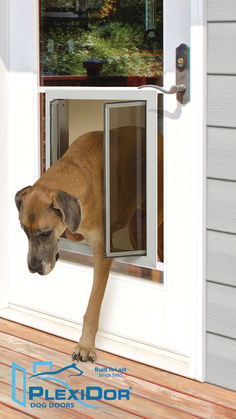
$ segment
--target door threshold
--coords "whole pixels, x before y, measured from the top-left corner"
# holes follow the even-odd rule
[[[190,378],[189,371],[189,356],[180,354],[165,349],[146,344],[124,337],[99,330],[96,339],[96,348],[114,354],[145,364],[164,370]],[[82,325],[75,322],[50,315],[20,306],[10,304],[9,307],[0,310],[0,317],[18,323],[76,342],[79,340],[82,329]]]

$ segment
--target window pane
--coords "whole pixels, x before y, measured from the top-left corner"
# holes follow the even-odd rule
[[[163,68],[163,17],[162,0],[46,0],[40,0],[40,51],[41,73],[41,85],[64,85],[129,86],[135,86],[147,83],[160,84],[162,80]]]

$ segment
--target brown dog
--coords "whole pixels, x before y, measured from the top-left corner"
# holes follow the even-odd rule
[[[83,135],[74,142],[62,157],[49,168],[46,172],[33,186],[29,186],[17,192],[15,199],[19,214],[21,225],[28,237],[29,244],[28,259],[28,267],[31,272],[37,272],[42,275],[48,274],[54,267],[58,256],[58,240],[64,234],[69,239],[77,241],[86,239],[93,251],[94,257],[94,276],[93,285],[87,309],[84,318],[82,334],[79,343],[74,347],[73,359],[86,361],[95,359],[95,339],[98,328],[100,310],[112,261],[104,258],[104,216],[103,183],[103,132],[92,132]],[[132,153],[136,143],[136,127],[124,127],[118,129],[119,140],[124,142],[124,152],[122,170],[128,180],[132,179]],[[133,202],[132,182],[130,182],[129,197],[121,204],[125,210],[125,217],[123,223],[132,227],[132,218],[135,214],[136,209]],[[131,242],[135,242],[135,235],[130,231]],[[162,221],[162,216],[159,221],[160,226]]]

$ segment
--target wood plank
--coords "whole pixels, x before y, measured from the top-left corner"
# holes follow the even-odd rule
[[[236,111],[236,76],[210,75],[208,77],[208,104],[207,121],[208,125],[216,126],[229,127],[236,128],[236,117],[235,119]]]
[[[207,231],[207,267],[206,276],[207,280],[208,280],[227,285],[236,286],[236,235],[228,234],[212,231]]]
[[[150,418],[163,417],[167,418],[169,417],[184,418],[188,419],[196,415],[190,415],[183,411],[175,409],[171,406],[166,406],[161,403],[155,403],[145,397],[139,397],[132,393],[129,401],[125,400],[117,400],[102,402],[97,401],[90,404],[107,406],[106,409],[93,410],[87,407],[86,408],[80,405],[77,408],[77,402],[75,408],[69,410],[82,412],[85,410],[88,414],[95,418],[109,418],[113,417],[118,418],[124,418],[124,416],[128,418],[145,417],[147,410]],[[60,379],[65,380],[73,389],[82,388],[87,385],[101,386],[104,390],[108,387],[102,383],[99,383],[82,376],[78,378],[74,377],[68,377],[68,374],[60,373]],[[11,368],[4,365],[1,368],[1,376],[3,369],[5,374],[5,382],[11,383]],[[54,394],[55,388],[65,388],[59,384],[54,385],[50,380],[47,383],[47,387],[50,395]],[[109,388],[114,389],[116,388],[109,384]],[[37,381],[38,385],[40,385],[41,381]],[[116,409],[112,404],[112,403],[116,404]],[[227,413],[227,409],[225,409],[225,414]],[[27,361],[23,364],[27,365]],[[28,361],[29,364],[33,364]],[[30,377],[30,374],[26,375]]]
[[[36,418],[45,419],[45,415],[47,418],[48,416],[45,412],[44,408],[37,408],[37,410],[28,406],[24,407],[19,404],[17,404],[12,400],[11,393],[11,384],[0,381],[1,401],[14,409],[15,408],[19,409],[22,413],[26,413],[28,416],[25,418],[32,416]],[[86,415],[80,412],[73,409],[55,408],[56,409],[50,408],[50,419],[67,419],[69,414],[70,419],[89,419],[98,418],[96,416],[92,416]],[[21,389],[17,390],[19,397],[23,398],[23,393]],[[45,401],[43,398],[39,398],[39,402],[43,403]]]
[[[113,406],[112,403],[97,401],[95,403],[91,402],[91,404],[94,404],[100,407],[104,407],[104,409],[98,409],[95,417],[100,419],[113,417],[122,419],[125,413],[128,419],[140,417],[128,412],[130,411],[127,405],[125,409],[123,406]],[[3,348],[0,348],[1,357],[0,370],[0,381],[11,386],[12,381],[11,378],[11,361],[6,361],[6,352],[5,354]],[[98,383],[83,376],[79,377],[79,381],[77,377],[68,377],[68,373],[62,373],[60,375],[60,379],[65,381],[74,389],[83,387],[87,385],[90,386],[98,385]],[[11,351],[8,355],[14,358],[22,367],[27,369],[27,380],[33,373],[32,367],[33,363],[33,360],[39,360],[38,358],[33,359],[16,352]],[[80,413],[82,418],[93,417],[93,410],[76,402],[75,403],[75,407],[70,409],[58,408],[58,411],[67,412],[66,418],[68,414],[68,411],[71,416],[71,410],[76,414]],[[46,386],[49,391],[50,395],[54,394],[56,388],[65,388],[61,385],[52,381],[48,380]],[[45,385],[45,382],[42,384],[42,381],[37,381],[37,385],[41,385]],[[39,398],[39,402],[45,402],[44,396],[43,398]],[[32,414],[38,411],[38,409],[31,409]],[[60,368],[66,365],[61,363]],[[104,391],[105,386],[100,384]],[[115,404],[119,404],[118,399]],[[45,362],[49,359],[44,358]],[[28,393],[28,384],[27,386],[27,395]],[[19,391],[17,388],[17,395]]]
[[[236,288],[229,286],[208,282],[207,285],[207,331],[218,334],[228,337],[236,339]]]
[[[91,374],[91,380],[86,377],[83,383],[83,375],[80,379],[80,382],[83,387],[86,385],[98,385],[97,381],[101,381],[101,383],[107,382],[110,388],[116,387],[121,388],[127,388],[132,387],[136,394],[138,394],[143,397],[148,398],[157,402],[160,402],[166,406],[171,405],[172,408],[177,408],[194,415],[199,415],[202,417],[226,417],[231,411],[228,409],[217,406],[205,401],[200,400],[180,393],[179,394],[174,391],[142,380],[127,376],[121,379],[97,379],[93,382],[93,377]],[[9,359],[11,359],[14,353],[15,358],[15,362],[19,362],[22,367],[26,368],[28,372],[32,366],[32,360],[28,357],[22,354],[17,353],[1,347],[1,357],[2,363],[11,365]],[[78,387],[78,382],[71,377],[69,382],[66,374],[61,373],[60,377],[68,382],[72,388]],[[61,368],[64,366],[62,362],[54,367],[57,368]],[[144,403],[146,403],[145,399]]]
[[[41,359],[30,357],[30,356],[0,347],[1,358],[0,369],[0,381],[11,384],[11,360],[13,360],[27,370],[27,378],[33,374],[33,361],[40,360],[49,361],[44,357]],[[118,408],[109,403],[98,401],[93,404],[107,408],[103,410],[98,410],[96,417],[101,419],[105,418],[116,417],[122,419],[125,411],[127,418],[132,419],[138,416],[128,412],[128,406],[122,409],[119,405],[118,399],[116,402]],[[83,375],[80,377],[69,377],[69,373],[74,373],[72,369],[70,372],[64,372],[60,373],[60,379],[66,381],[73,389],[82,388],[89,386],[99,385],[105,389],[103,382],[101,385],[96,380],[92,380],[88,377]],[[64,387],[49,380],[46,387],[50,390],[50,394],[54,393],[57,387]],[[91,413],[91,409],[75,404],[75,408],[73,410],[86,414]],[[64,367],[66,363],[61,362],[53,363],[54,367],[54,370]],[[37,385],[46,384],[41,381],[37,381]],[[115,387],[109,385],[109,388],[117,388]],[[109,406],[109,409],[106,407]]]
[[[221,23],[208,23],[208,73],[217,74],[236,74],[236,55],[231,52],[236,50],[236,22],[223,22]]]
[[[224,387],[231,388],[232,390],[236,390],[236,341],[234,340],[211,334],[212,333],[207,333],[207,357],[206,361],[207,369],[207,374],[206,378],[209,382],[218,384]],[[236,397],[234,392],[235,399]]]
[[[207,184],[207,228],[213,230],[214,230],[236,234],[236,182],[225,181],[210,179],[208,179]]]
[[[114,407],[111,403],[97,401],[90,403],[100,407],[104,407],[104,409],[97,409],[95,417],[100,419],[113,417],[118,418],[123,418],[124,414],[130,419],[134,418],[139,417],[130,413],[127,405],[125,409],[120,406],[118,408]],[[68,373],[63,373],[63,371],[60,375],[60,379],[66,381],[73,389],[84,388],[85,385],[92,386],[99,384],[82,376],[78,378],[79,377],[68,377]],[[68,417],[68,414],[71,415],[71,411],[75,413],[75,418],[79,411],[82,417],[93,417],[94,413],[93,414],[94,410],[88,407],[82,405],[72,400],[76,406],[73,408],[57,408],[58,411],[67,412],[63,417]],[[0,381],[11,386],[11,362],[7,366],[3,361],[0,365]],[[29,376],[33,374],[32,367],[32,359],[26,356],[22,357],[20,353],[16,358],[17,362],[21,362],[21,366],[27,369],[27,395],[28,393],[28,387],[29,383],[28,380]],[[55,394],[55,388],[65,388],[62,384],[56,383],[47,379],[46,386],[44,381],[37,380],[36,385],[41,385],[46,387],[49,391],[49,396]],[[42,402],[45,402],[45,398],[41,397],[36,399]],[[31,409],[32,414],[38,411],[38,409]],[[104,390],[106,386],[101,386]],[[17,387],[17,395],[19,390]],[[115,403],[119,404],[119,400]],[[71,373],[75,373],[72,370]]]
[[[33,417],[35,417],[28,414],[26,414],[20,411],[0,402],[0,417],[6,419],[28,419]]]
[[[148,399],[146,390],[145,392],[143,384],[141,388],[141,397],[137,397],[132,390],[132,401],[127,406],[127,400],[123,403],[117,400],[117,404],[121,409],[121,403],[123,406],[123,410],[125,410],[125,408],[132,411],[135,409],[138,415],[145,415],[145,409],[149,410],[150,417],[155,417],[156,413],[163,414],[172,414],[168,407],[168,404],[162,402],[163,397],[160,397],[160,393],[159,396],[156,388],[154,393],[158,402],[157,404],[153,403]],[[105,389],[107,387],[103,384],[104,379],[94,380],[94,373],[91,381],[90,378],[89,380],[86,373],[86,380],[84,376],[80,377],[80,382],[82,386],[89,385],[99,385]],[[174,409],[172,412],[176,417],[181,417],[186,413],[182,412],[181,413]],[[78,382],[72,382],[76,379],[71,378],[69,383],[73,388],[78,386]],[[122,379],[120,384],[119,382],[119,386],[127,388],[128,384],[136,384],[134,383],[125,383]],[[21,366],[28,367],[24,359],[23,362],[21,360]],[[114,385],[111,385],[110,382],[106,382],[109,388],[115,388]],[[119,414],[115,417],[123,417],[124,413],[123,411]],[[64,363],[56,366],[60,368],[66,364]],[[32,366],[32,362],[30,362],[31,368]],[[81,383],[84,379],[85,383]],[[115,382],[117,385],[117,378]],[[174,407],[172,402],[172,409]],[[20,359],[22,356],[20,353]],[[61,377],[63,379],[63,373]],[[99,383],[96,382],[99,381]]]
[[[236,21],[236,4],[235,0],[208,0],[207,5],[208,3],[208,21]]]
[[[236,180],[236,163],[235,165],[236,157],[236,130],[232,129],[208,127],[207,154],[207,176],[210,177],[219,179]]]
[[[102,366],[114,367],[114,365],[120,368],[125,366],[130,377],[138,378],[149,381],[151,383],[155,383],[167,389],[173,389],[180,393],[191,395],[200,399],[213,402],[218,405],[226,406],[232,409],[236,409],[236,405],[235,394],[232,392],[206,383],[202,383],[164,371],[111,354],[102,351],[98,351],[98,359],[96,364]],[[6,333],[17,334],[23,338],[30,339],[31,342],[42,343],[47,346],[48,345],[53,349],[70,355],[71,354],[74,343],[64,339],[21,325],[20,326],[16,323],[1,319],[0,322],[0,329]],[[88,369],[91,368],[91,364],[86,363],[84,368]]]

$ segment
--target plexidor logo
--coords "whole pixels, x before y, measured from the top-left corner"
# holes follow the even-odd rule
[[[12,400],[17,403],[25,407],[27,403],[27,381],[28,383],[28,394],[29,406],[32,408],[36,408],[57,407],[74,408],[76,403],[77,403],[90,408],[101,409],[107,408],[110,406],[101,406],[90,404],[90,401],[96,401],[119,400],[123,399],[128,400],[130,399],[130,391],[127,389],[104,389],[99,386],[78,386],[78,388],[74,389],[65,381],[57,377],[59,374],[66,371],[73,370],[73,374],[67,376],[80,377],[84,372],[78,368],[75,362],[61,369],[53,371],[53,362],[47,362],[35,361],[33,364],[33,374],[27,378],[26,369],[12,362]],[[16,395],[17,391],[16,380],[17,374],[21,374],[23,379],[23,396],[22,400],[17,399]],[[46,386],[39,385],[34,382],[36,380],[49,380],[57,383],[60,387],[50,391]],[[46,365],[49,367],[49,371],[37,372],[37,368],[42,365]],[[44,398],[43,403],[41,398]]]

